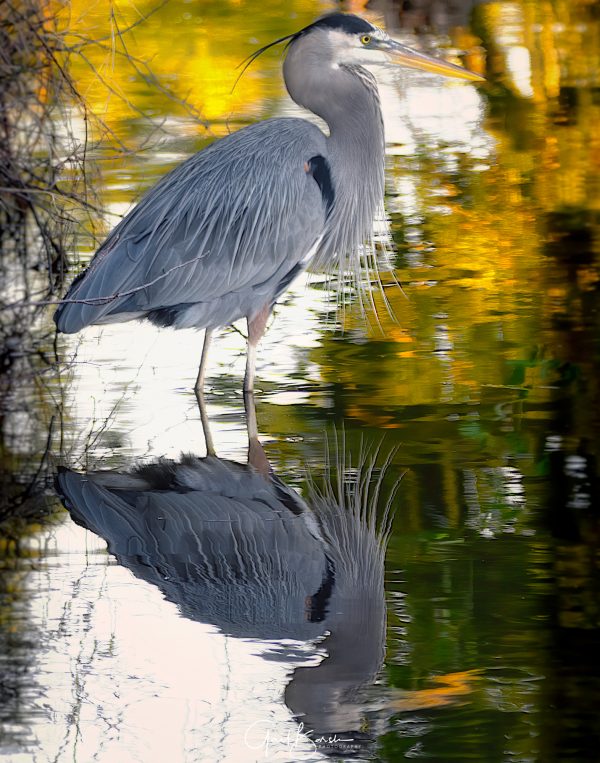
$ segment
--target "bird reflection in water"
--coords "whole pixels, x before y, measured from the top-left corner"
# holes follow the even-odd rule
[[[360,690],[373,684],[383,663],[386,623],[384,564],[395,485],[382,500],[382,482],[387,463],[380,464],[377,451],[364,452],[359,464],[344,464],[343,445],[338,448],[336,475],[319,488],[311,479],[306,501],[274,474],[256,434],[253,400],[248,396],[249,442],[248,463],[244,464],[210,455],[200,458],[188,455],[177,461],[159,460],[127,473],[101,471],[82,474],[64,469],[57,478],[58,489],[74,520],[105,539],[112,554],[136,576],[158,587],[166,599],[176,604],[184,617],[213,625],[232,637],[289,642],[280,646],[281,654],[290,654],[289,640],[315,643],[315,651],[326,653],[317,666],[295,668],[285,692],[285,702],[309,738],[322,740],[319,751],[335,753],[351,739],[354,752],[371,744],[365,732],[365,699]]]

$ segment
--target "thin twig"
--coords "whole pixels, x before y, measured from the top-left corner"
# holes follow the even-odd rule
[[[116,293],[105,297],[101,297],[85,299],[72,299],[67,298],[60,300],[48,300],[36,302],[27,301],[15,302],[5,306],[0,306],[0,311],[11,309],[25,304],[29,306],[41,307],[60,304],[72,304],[99,305],[106,304],[113,301],[136,293],[154,285],[175,271],[192,264],[206,257],[205,253],[192,259],[179,264],[170,268],[166,271],[152,280],[139,286],[126,291]]]

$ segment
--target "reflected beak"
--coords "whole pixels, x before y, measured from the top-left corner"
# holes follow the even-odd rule
[[[381,48],[392,62],[396,64],[444,76],[471,81],[485,81],[485,78],[480,75],[448,62],[420,53],[392,40],[382,43]]]

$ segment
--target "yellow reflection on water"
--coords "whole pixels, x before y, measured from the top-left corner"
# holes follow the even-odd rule
[[[452,704],[457,704],[464,701],[474,690],[476,683],[480,677],[480,671],[474,670],[470,670],[439,676],[432,677],[433,688],[410,691],[396,691],[397,696],[392,698],[391,703],[396,710],[404,712],[427,708],[437,708]]]
[[[292,0],[283,6],[274,0],[262,1],[259,14],[252,4],[235,2],[215,3],[195,3],[177,0],[161,5],[154,0],[116,5],[110,0],[73,0],[63,11],[64,21],[69,31],[67,42],[74,46],[91,40],[81,50],[81,56],[71,56],[72,71],[78,91],[84,95],[92,112],[101,116],[110,130],[121,139],[129,131],[128,123],[144,113],[157,118],[185,114],[185,110],[177,105],[177,99],[183,100],[210,125],[212,134],[227,133],[227,120],[256,116],[265,102],[281,93],[282,85],[261,74],[261,68],[273,63],[273,57],[267,57],[242,77],[234,89],[240,63],[257,48],[310,22],[322,10],[316,0]]]
[[[578,332],[590,324],[581,295],[597,289],[599,278],[598,179],[600,175],[600,105],[595,94],[599,79],[598,19],[589,13],[589,4],[507,2],[482,4],[475,12],[472,34],[454,29],[452,37],[475,49],[477,40],[487,53],[487,118],[476,117],[461,139],[441,121],[439,130],[421,129],[410,154],[395,153],[388,171],[392,225],[401,254],[396,276],[403,286],[403,293],[387,278],[386,303],[381,295],[373,295],[378,319],[368,314],[366,334],[374,341],[393,342],[398,348],[336,367],[332,379],[363,380],[371,389],[367,405],[352,403],[351,414],[378,426],[400,426],[393,414],[384,413],[386,406],[450,403],[480,403],[502,387],[527,393],[529,402],[543,403],[552,398],[555,378],[549,369],[570,355],[563,335],[554,331],[557,317],[565,315]],[[358,309],[345,312],[345,331],[365,333],[365,318]],[[443,93],[430,85],[430,101],[443,111]],[[417,112],[422,113],[427,96],[427,82],[415,99]],[[467,103],[460,88],[454,97],[457,103]],[[585,258],[578,252],[579,240],[587,250]],[[406,101],[410,113],[412,98],[409,86]],[[327,351],[320,356],[325,367]],[[567,262],[573,273],[563,271]]]

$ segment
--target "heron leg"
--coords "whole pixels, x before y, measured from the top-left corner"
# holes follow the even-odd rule
[[[211,342],[213,332],[213,328],[207,328],[205,331],[204,341],[202,351],[200,364],[195,386],[195,391],[197,395],[204,392],[204,387],[206,372],[208,353]]]
[[[209,422],[204,393],[204,386],[208,352],[210,346],[213,330],[206,328],[199,370],[194,390],[199,408],[202,427],[206,445],[207,455],[212,456],[216,455]]]
[[[256,350],[259,342],[264,333],[271,310],[270,304],[266,304],[256,315],[247,319],[248,329],[248,340],[246,370],[244,381],[244,393],[253,392],[254,388],[256,357]]]

